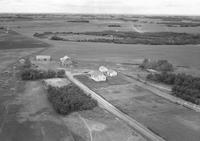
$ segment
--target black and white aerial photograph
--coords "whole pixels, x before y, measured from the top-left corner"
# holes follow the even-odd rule
[[[200,0],[0,0],[0,141],[200,141]]]

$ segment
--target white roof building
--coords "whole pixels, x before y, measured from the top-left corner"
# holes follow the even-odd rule
[[[61,65],[65,66],[73,64],[72,63],[71,58],[67,56],[63,56],[65,57],[60,58]]]
[[[26,60],[22,58],[22,59],[19,60],[20,63],[23,64],[27,61]]]
[[[37,61],[50,61],[51,60],[51,56],[43,55],[37,55],[36,58]]]
[[[108,70],[106,73],[106,75],[112,77],[117,76],[117,72],[113,70]]]
[[[105,73],[108,71],[108,70],[109,69],[104,66],[100,66],[99,69],[100,72]]]
[[[106,81],[106,77],[102,72],[98,71],[93,71],[89,72],[91,79],[92,79],[97,82],[104,81]]]

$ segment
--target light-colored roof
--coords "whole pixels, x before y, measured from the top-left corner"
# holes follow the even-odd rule
[[[63,59],[66,60],[71,58],[67,56],[64,56]]]
[[[100,66],[99,69],[99,71],[104,72],[109,71],[107,70],[109,69],[104,66]]]
[[[89,74],[95,77],[100,76],[105,76],[102,72],[98,71],[91,71]]]

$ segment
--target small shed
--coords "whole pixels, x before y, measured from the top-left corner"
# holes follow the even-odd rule
[[[108,70],[106,73],[106,75],[112,77],[117,76],[117,72],[113,70]]]
[[[36,61],[51,61],[51,56],[45,55],[37,55],[36,57]]]
[[[89,72],[91,79],[92,79],[97,82],[104,81],[106,81],[106,77],[102,72],[98,71],[93,71]]]
[[[109,69],[104,66],[100,66],[99,69],[100,72],[105,73],[108,71],[108,70]]]
[[[60,57],[60,62],[62,66],[68,66],[72,64],[72,61],[70,57],[66,56],[65,56],[61,58]]]
[[[25,64],[26,60],[22,58],[20,59],[19,60],[20,65],[21,64]]]

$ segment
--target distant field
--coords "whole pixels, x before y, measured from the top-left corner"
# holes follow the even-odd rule
[[[7,31],[1,30],[0,33],[0,49],[10,49],[27,48],[38,48],[49,47],[49,44],[45,43],[41,41],[37,41],[37,40],[26,37],[21,35],[14,31],[9,31],[8,33],[4,33]]]
[[[26,49],[22,48],[24,49],[11,49],[5,50],[5,49],[0,51],[0,72],[6,68],[6,67],[20,59],[20,58],[31,54],[39,51],[43,49],[39,48],[29,48],[31,49],[25,48]]]

